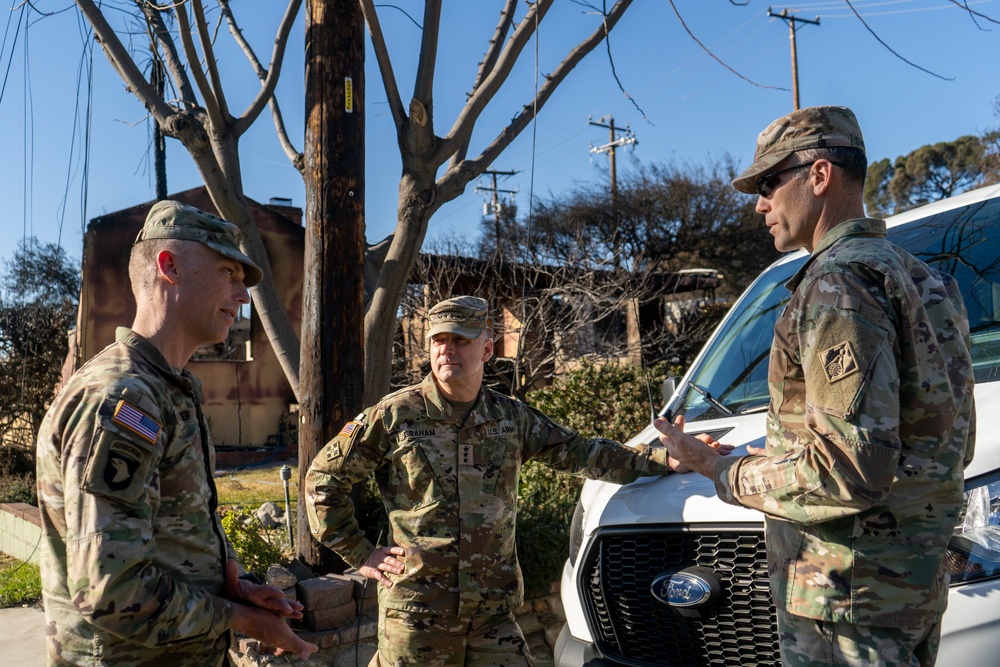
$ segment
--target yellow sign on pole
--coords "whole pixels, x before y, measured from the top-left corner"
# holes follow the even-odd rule
[[[345,113],[353,113],[353,86],[352,77],[345,77]]]

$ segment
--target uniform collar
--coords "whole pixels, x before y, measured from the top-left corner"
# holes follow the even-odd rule
[[[786,284],[787,289],[794,292],[797,288],[806,272],[813,262],[839,240],[850,237],[874,237],[881,238],[886,236],[886,224],[883,219],[860,218],[858,219],[850,219],[840,223],[823,235],[805,263]]]
[[[428,373],[420,384],[420,390],[425,402],[425,410],[429,419],[451,422],[461,425],[461,416],[442,395],[432,373]],[[495,392],[482,385],[479,394],[469,418],[468,424],[475,425],[495,421],[503,416],[495,397]]]
[[[161,353],[149,340],[127,327],[116,327],[116,341],[130,348],[159,370],[163,376],[189,390],[194,392],[200,401],[202,387],[199,379],[185,369],[177,370],[169,364]]]

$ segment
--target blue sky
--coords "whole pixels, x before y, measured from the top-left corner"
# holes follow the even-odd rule
[[[589,152],[608,141],[608,132],[588,122],[608,116],[634,130],[638,145],[619,154],[619,178],[641,165],[668,161],[701,165],[730,156],[743,166],[751,160],[756,134],[773,119],[792,109],[789,32],[785,22],[767,16],[768,3],[752,0],[742,7],[725,0],[674,0],[689,30],[725,63],[760,86],[747,82],[712,59],[685,31],[667,0],[636,0],[610,37],[615,70],[634,103],[615,84],[606,48],[600,46],[577,67],[531,125],[491,167],[519,172],[501,182],[504,189],[518,189],[517,204],[526,213],[530,195],[545,198],[579,187],[608,188],[607,157]],[[0,238],[0,259],[10,259],[17,241],[27,235],[62,244],[71,257],[80,257],[82,232],[88,219],[152,199],[155,192],[149,147],[151,130],[143,108],[126,91],[99,48],[93,51],[93,79],[86,78],[86,26],[71,1],[34,3],[46,17],[15,1],[7,17],[0,61],[4,79],[0,101],[0,187],[7,215]],[[853,0],[853,6],[886,45],[930,74],[898,59],[869,32],[844,0],[770,4],[775,13],[787,8],[802,18],[820,17],[820,26],[800,25],[797,37],[801,105],[842,104],[855,109],[865,135],[870,159],[893,158],[922,146],[1000,127],[993,105],[1000,92],[1000,25],[973,18],[947,0]],[[471,84],[502,3],[485,0],[446,0],[435,90],[435,123],[439,135],[448,131]],[[582,3],[558,0],[498,98],[476,127],[471,154],[478,153],[532,95],[538,75],[552,71],[568,49],[595,27],[596,18]],[[395,135],[371,49],[367,59],[366,219],[368,240],[377,242],[394,228],[400,163]],[[256,201],[287,197],[304,206],[303,183],[279,147],[267,111],[241,143],[245,192]],[[403,99],[409,100],[420,30],[403,11],[379,5]],[[295,28],[278,94],[293,141],[301,150],[303,127],[302,19]],[[477,236],[485,194],[473,191],[479,179],[431,220],[428,239]],[[234,0],[233,9],[261,57],[266,59],[283,3],[273,0]],[[252,96],[257,81],[239,53],[220,47],[231,108],[240,110]],[[202,184],[181,145],[168,141],[168,186],[172,193]],[[970,8],[1000,20],[1000,0],[968,0]],[[397,0],[393,3],[421,21],[422,2]],[[90,109],[89,151],[84,151],[88,105]],[[109,18],[120,26],[123,14],[111,8]],[[232,42],[223,27],[218,44]]]

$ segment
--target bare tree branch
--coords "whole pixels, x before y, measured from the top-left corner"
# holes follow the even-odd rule
[[[489,44],[488,50],[480,64],[472,88],[472,93],[479,89],[489,73],[492,71],[501,52],[507,35],[513,23],[514,11],[518,0],[506,0],[506,4],[501,11],[497,26]],[[471,138],[471,132],[453,155],[450,166],[455,166],[462,160],[466,158]]]
[[[457,145],[462,145],[471,137],[472,131],[480,115],[502,86],[527,43],[552,4],[554,0],[539,0],[532,4],[524,17],[519,23],[512,36],[500,55],[497,62],[481,85],[473,93],[467,101],[448,134],[442,140],[439,149],[438,163],[444,162],[445,158],[457,151]],[[621,4],[628,5],[632,0],[619,0],[615,7]]]
[[[461,191],[470,180],[480,173],[499,156],[529,123],[542,108],[555,90],[580,61],[603,41],[606,31],[613,29],[630,4],[632,0],[618,0],[608,13],[605,23],[574,48],[545,80],[532,101],[525,105],[520,113],[514,117],[509,125],[502,129],[489,146],[478,156],[471,160],[464,160],[454,168],[448,170],[438,182],[438,188],[444,197]]]
[[[179,3],[175,7],[178,19],[178,28],[188,65],[203,99],[203,104],[212,125],[218,131],[224,127],[223,119],[212,92],[211,87],[200,64],[200,60],[192,38],[190,22],[185,3]]]
[[[423,34],[414,87],[413,97],[424,105],[428,105],[432,100],[432,95],[436,60],[439,40],[441,5],[441,0],[425,0],[425,10],[423,22]]]
[[[175,84],[182,106],[189,109],[197,107],[197,100],[186,71],[177,51],[175,42],[171,37],[163,17],[165,11],[144,0],[134,0],[147,19],[147,28],[158,46],[166,69],[170,74]]]
[[[94,28],[96,38],[101,44],[112,66],[123,80],[128,90],[139,98],[141,102],[153,115],[156,120],[164,127],[167,120],[175,111],[163,101],[135,64],[102,13],[91,0],[77,0],[77,3],[85,17]]]
[[[401,133],[406,123],[406,112],[402,104],[397,83],[389,56],[384,34],[381,28],[372,0],[360,0],[363,12],[369,31],[387,99],[398,135]]]
[[[216,105],[220,116],[225,125],[220,123],[215,127],[220,128],[230,125],[232,117],[229,111],[224,89],[219,77],[217,61],[212,43],[212,37],[209,32],[203,6],[201,0],[191,0],[192,7],[200,43],[204,57],[204,63],[209,75]]]
[[[860,15],[852,4],[850,0],[845,0],[846,3],[858,19],[874,38],[891,53],[904,62],[913,67],[940,79],[948,81],[953,81],[955,77],[945,77],[918,65],[910,61],[891,48],[886,42],[882,40]]]
[[[274,92],[282,66],[289,36],[303,0],[290,0],[278,29],[274,42],[269,69],[264,71],[253,50],[243,37],[230,10],[228,0],[219,0],[230,27],[231,32],[249,59],[262,83],[261,89],[255,98],[244,112],[236,121],[236,130],[240,135],[254,123],[266,104],[270,104],[281,143],[286,153],[295,165],[297,153],[287,135]],[[301,173],[303,167],[296,166]]]

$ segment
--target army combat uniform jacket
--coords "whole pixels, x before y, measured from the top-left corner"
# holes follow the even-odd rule
[[[214,452],[202,413],[200,382],[187,371],[175,372],[150,343],[127,328],[118,328],[115,342],[86,364],[59,393],[40,429],[37,454],[38,496],[43,527],[41,567],[49,664],[61,665],[160,665],[200,667],[223,664],[233,610],[222,597],[227,546],[216,511],[216,495],[212,476]]]
[[[821,620],[884,627],[916,628],[935,622],[945,608],[948,582],[942,560],[963,502],[963,469],[972,459],[974,448],[973,372],[971,367],[968,317],[956,283],[886,240],[883,220],[859,219],[843,222],[825,234],[805,265],[787,285],[794,293],[776,326],[769,368],[770,396],[766,456],[721,459],[715,470],[720,498],[764,511],[770,578],[775,604],[792,614]]]
[[[393,582],[392,588],[379,587],[379,602],[384,608],[463,617],[489,616],[511,612],[523,603],[523,584],[515,547],[515,524],[519,473],[522,464],[532,458],[564,473],[628,484],[641,475],[668,474],[665,448],[630,449],[611,440],[583,438],[523,403],[484,387],[465,422],[441,395],[431,374],[420,383],[390,395],[349,423],[315,458],[306,476],[306,504],[313,536],[336,551],[348,564],[360,568],[375,547],[359,530],[348,495],[351,485],[374,474],[391,526],[391,543],[406,548],[405,571],[400,575],[385,573]]]

